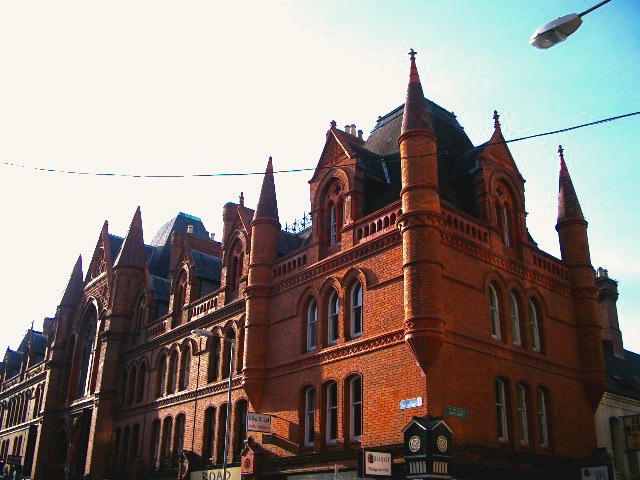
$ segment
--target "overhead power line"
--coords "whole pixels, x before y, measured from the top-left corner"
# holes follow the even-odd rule
[[[115,177],[153,179],[172,179],[206,177],[219,177],[242,176],[264,175],[264,171],[254,172],[234,172],[187,174],[133,174],[110,172],[94,172],[67,170],[53,168],[35,167],[8,162],[3,162],[3,166],[8,166],[20,168],[31,169],[42,172],[92,176],[101,177]],[[583,124],[551,131],[521,137],[488,144],[484,144],[484,146],[513,143],[540,137],[563,133],[582,128],[605,123],[633,116],[640,115],[640,111],[636,111]],[[316,167],[274,170],[274,174],[279,173],[293,173],[318,170],[317,166]],[[452,154],[453,153],[459,154],[471,151],[481,147],[483,145],[466,149],[444,152],[438,152],[430,155]],[[424,157],[429,155],[420,155],[412,157],[403,157],[406,158]]]

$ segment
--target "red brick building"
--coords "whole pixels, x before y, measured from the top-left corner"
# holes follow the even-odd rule
[[[454,434],[449,474],[457,478],[576,478],[596,450],[593,414],[606,387],[599,312],[585,221],[561,151],[558,226],[561,260],[540,250],[528,233],[523,179],[501,133],[498,115],[494,113],[495,131],[487,143],[474,147],[453,114],[425,99],[412,51],[406,104],[381,117],[367,139],[352,125],[341,130],[332,122],[316,169],[310,181],[310,221],[291,232],[281,229],[272,161],[268,162],[256,210],[244,206],[244,198],[223,207],[224,231],[220,242],[214,241],[198,218],[180,213],[145,245],[141,213],[137,210],[124,239],[110,234],[106,222],[85,275],[79,258],[53,321],[44,360],[34,367],[29,363],[16,374],[5,358],[0,399],[1,439],[16,443],[12,404],[19,392],[41,390],[43,398],[17,426],[33,426],[30,472],[39,479],[76,478],[177,478],[181,450],[189,451],[189,469],[219,469],[223,461],[229,375],[233,373],[228,462],[256,478],[354,478],[361,448],[392,454],[394,479],[407,476],[403,459],[403,429],[416,416],[443,417]],[[247,432],[247,411],[271,415],[271,433]],[[195,336],[193,329],[208,330],[212,337]]]

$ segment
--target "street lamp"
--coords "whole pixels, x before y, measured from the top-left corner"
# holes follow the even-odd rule
[[[200,342],[202,337],[213,338],[220,338],[230,343],[230,351],[228,389],[226,420],[225,431],[225,439],[223,463],[223,480],[227,480],[227,461],[229,449],[229,445],[231,425],[230,423],[231,419],[232,386],[234,363],[234,348],[235,342],[233,338],[228,338],[224,336],[216,335],[209,331],[204,329],[193,329],[190,334],[200,337]],[[200,373],[200,354],[198,360],[198,377],[196,385],[194,415],[194,426],[192,434],[192,451],[193,449],[194,438],[195,432],[195,406],[197,406],[198,384]]]
[[[579,14],[574,13],[560,17],[553,21],[544,25],[536,30],[531,37],[530,44],[535,47],[541,49],[547,49],[565,40],[570,35],[578,29],[582,23],[582,17],[612,0],[605,0]]]

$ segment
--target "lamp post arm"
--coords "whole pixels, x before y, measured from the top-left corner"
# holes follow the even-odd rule
[[[612,0],[605,0],[601,2],[586,10],[578,15],[579,16],[581,17],[602,6],[607,3],[611,1]]]

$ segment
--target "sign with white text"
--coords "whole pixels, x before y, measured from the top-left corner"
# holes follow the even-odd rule
[[[254,432],[271,433],[271,415],[249,412],[247,414],[247,431]]]
[[[403,400],[400,401],[400,409],[402,410],[406,409],[415,408],[423,405],[423,401],[422,397],[417,397],[415,398]]]

